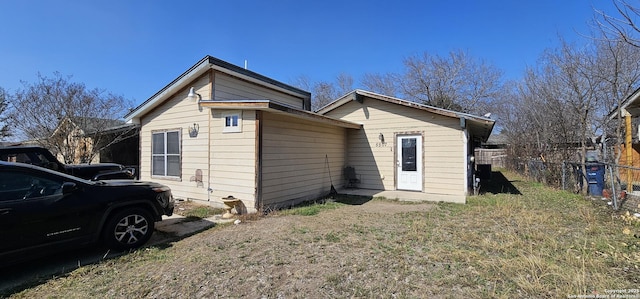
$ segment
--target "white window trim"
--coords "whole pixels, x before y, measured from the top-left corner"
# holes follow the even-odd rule
[[[152,131],[151,146],[151,177],[158,177],[176,179],[180,179],[182,170],[181,168],[182,160],[182,151],[181,147],[182,139],[182,134],[181,129],[169,129],[165,130]],[[173,132],[177,132],[178,134],[179,151],[178,154],[170,154],[166,153],[167,149],[167,134]],[[164,145],[165,153],[161,154],[153,154],[153,136],[156,134],[164,134]],[[180,160],[179,173],[177,176],[168,175],[168,156],[178,156]],[[164,174],[154,174],[153,163],[153,159],[158,156],[164,157]]]
[[[222,115],[223,129],[223,133],[233,133],[242,132],[242,111],[231,111],[227,112]],[[237,125],[235,126],[227,126],[226,122],[228,117],[232,117],[234,116],[238,117],[237,118]]]

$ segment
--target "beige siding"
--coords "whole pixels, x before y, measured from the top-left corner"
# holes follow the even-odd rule
[[[154,181],[170,186],[175,197],[185,199],[190,198],[207,200],[208,164],[209,109],[199,109],[197,103],[187,98],[188,88],[174,95],[163,104],[141,119],[140,144],[140,179]],[[151,154],[152,132],[159,130],[181,130],[181,177],[177,178],[151,176]],[[203,76],[192,84],[200,95],[209,94],[208,76]],[[189,127],[193,127],[195,122],[200,128],[197,137],[189,137]],[[195,179],[195,174],[198,169],[202,170],[203,182],[199,184],[191,179]]]
[[[212,190],[211,197],[217,202],[223,197],[231,195],[242,200],[249,212],[255,211],[256,177],[256,111],[249,110],[243,111],[212,110],[211,139],[211,155],[210,159],[211,169],[211,186]],[[223,132],[224,122],[224,116],[231,112],[240,113],[242,120],[241,132]]]
[[[262,151],[262,198],[265,206],[280,206],[317,198],[327,194],[330,190],[332,181],[336,189],[342,185],[341,174],[345,161],[345,129],[311,122],[280,114],[264,113],[263,118]]]
[[[215,75],[215,93],[214,100],[236,100],[251,99],[255,100],[268,99],[276,101],[293,107],[299,109],[303,109],[303,99],[260,86],[254,84],[222,73],[216,72]]]
[[[361,177],[361,188],[388,190],[396,190],[396,136],[404,134],[418,134],[423,136],[423,192],[427,193],[451,195],[456,196],[456,201],[464,202],[466,193],[465,178],[466,174],[465,165],[463,132],[460,128],[459,119],[441,116],[417,109],[367,98],[362,105],[354,100],[326,114],[329,116],[363,124],[363,130],[348,130],[348,147],[347,164],[353,166]],[[381,133],[384,137],[384,143],[378,139]]]

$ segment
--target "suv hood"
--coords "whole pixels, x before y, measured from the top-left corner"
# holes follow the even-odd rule
[[[119,164],[113,163],[97,163],[95,164],[67,164],[65,165],[67,169],[76,169],[81,170],[85,169],[100,170],[119,170],[123,169],[123,166]]]
[[[161,188],[163,187],[168,189],[168,187],[164,185],[159,183],[146,181],[126,180],[122,179],[124,180],[104,180],[98,181],[101,185],[110,186],[147,186],[153,188]]]

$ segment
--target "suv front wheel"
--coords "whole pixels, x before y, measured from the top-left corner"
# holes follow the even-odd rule
[[[108,220],[104,234],[104,240],[107,246],[114,249],[125,250],[139,247],[146,243],[150,238],[154,230],[154,222],[149,212],[140,208],[130,208],[119,212]]]

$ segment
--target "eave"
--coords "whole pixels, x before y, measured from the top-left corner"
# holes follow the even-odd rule
[[[355,123],[346,121],[318,114],[308,111],[298,109],[270,100],[229,100],[223,101],[214,100],[210,101],[200,101],[199,105],[204,108],[231,110],[258,110],[287,115],[293,117],[319,123],[352,129],[360,129],[362,125]]]
[[[354,101],[360,102],[364,101],[364,97],[370,98],[403,106],[426,111],[434,114],[448,117],[461,119],[461,127],[469,130],[478,142],[484,142],[488,139],[495,124],[495,120],[486,117],[482,117],[426,105],[421,104],[396,98],[362,90],[354,90],[354,91],[319,109],[316,113],[323,115],[349,102]]]

